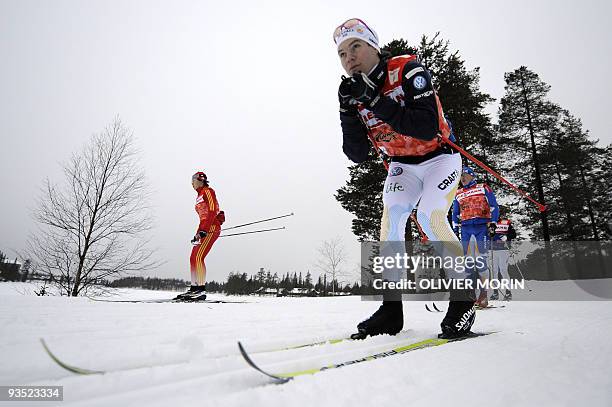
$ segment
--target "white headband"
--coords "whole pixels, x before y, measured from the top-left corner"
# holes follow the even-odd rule
[[[345,41],[351,38],[361,39],[373,47],[380,53],[380,48],[378,44],[378,37],[374,30],[371,29],[360,20],[355,19],[351,19],[339,26],[334,34],[334,40],[338,48]],[[344,26],[344,25],[350,22],[354,23],[348,28]]]

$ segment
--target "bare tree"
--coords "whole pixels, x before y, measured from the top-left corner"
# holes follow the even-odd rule
[[[159,265],[148,246],[146,235],[152,225],[148,203],[148,191],[144,175],[138,163],[131,133],[118,118],[99,135],[94,135],[80,153],[74,154],[64,167],[65,183],[60,187],[47,180],[33,217],[39,222],[38,230],[28,241],[29,255],[36,264],[38,271],[48,276],[52,283],[59,288],[62,295],[76,296],[94,291],[103,280],[129,273],[153,268]]]
[[[315,264],[315,267],[325,274],[331,277],[332,292],[335,296],[335,283],[337,279],[346,275],[343,266],[347,258],[344,246],[340,238],[335,238],[330,240],[324,241],[318,249],[319,258]]]

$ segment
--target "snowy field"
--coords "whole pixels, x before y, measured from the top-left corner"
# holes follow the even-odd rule
[[[247,365],[235,346],[239,339],[261,367],[273,372],[295,371],[330,363],[347,361],[419,339],[435,337],[443,314],[426,312],[422,302],[404,302],[405,331],[396,337],[384,336],[358,341],[277,352],[265,352],[270,349],[349,335],[359,321],[370,315],[379,304],[354,297],[328,298],[235,297],[231,299],[248,303],[229,304],[121,303],[97,302],[85,298],[39,297],[30,294],[32,286],[20,283],[0,283],[0,385],[64,385],[64,401],[55,405],[104,406],[385,406],[612,406],[612,311],[611,302],[511,302],[504,308],[479,311],[473,331],[499,331],[488,336],[417,351],[296,378],[280,386]],[[108,371],[104,375],[78,376],[58,367],[44,351],[38,338],[44,338],[55,354],[67,363],[84,368]],[[136,290],[119,290],[116,299],[170,298],[177,293]],[[531,282],[534,291],[547,289],[540,283]],[[214,293],[210,298],[229,299]],[[54,405],[48,402],[31,405]]]

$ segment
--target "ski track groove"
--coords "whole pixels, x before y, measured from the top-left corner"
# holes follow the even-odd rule
[[[122,304],[87,303],[66,298],[6,295],[8,285],[1,285],[0,321],[12,334],[0,339],[0,351],[4,360],[0,369],[0,381],[20,384],[61,385],[65,386],[65,404],[91,407],[115,405],[127,406],[206,405],[240,406],[249,405],[286,406],[301,401],[320,406],[350,405],[366,401],[370,404],[398,404],[406,394],[411,395],[411,405],[473,405],[474,375],[486,368],[491,373],[479,388],[478,397],[492,405],[575,405],[586,402],[591,407],[611,406],[609,369],[612,354],[607,341],[612,323],[612,311],[605,301],[562,302],[514,301],[503,311],[494,309],[478,314],[474,331],[501,331],[494,337],[478,339],[479,346],[452,344],[394,357],[348,366],[298,378],[279,387],[244,362],[235,342],[240,339],[258,365],[271,373],[285,373],[297,365],[318,366],[321,359],[333,359],[340,363],[359,357],[354,342],[280,352],[278,356],[256,351],[269,344],[275,348],[303,343],[344,336],[333,334],[338,328],[349,329],[372,312],[377,304],[362,302],[357,298],[286,299],[265,299],[244,309],[244,304],[219,304],[213,309],[197,305],[157,307],[128,307]],[[414,329],[411,338],[432,337],[439,328],[439,315],[426,312],[421,303],[405,303],[405,324]],[[108,370],[106,375],[78,376],[67,372],[50,360],[38,342],[40,336],[48,340],[51,350],[66,363],[85,368]],[[371,345],[389,348],[393,345],[375,337]],[[536,281],[535,286],[549,287],[550,283]],[[125,295],[141,295],[140,291],[131,290]],[[127,369],[112,369],[123,362]],[[568,283],[560,282],[553,286],[565,287]],[[162,364],[144,362],[162,359]],[[374,353],[362,348],[361,355]],[[476,371],[466,373],[466,366]]]

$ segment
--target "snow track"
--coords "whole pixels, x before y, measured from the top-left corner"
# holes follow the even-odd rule
[[[426,312],[423,302],[404,302],[406,331],[395,337],[381,336],[365,340],[272,352],[268,350],[347,336],[358,322],[373,312],[379,304],[354,298],[233,298],[237,300],[257,301],[252,304],[105,303],[76,298],[22,296],[11,283],[0,284],[0,323],[3,333],[0,337],[0,385],[63,385],[65,401],[61,405],[98,406],[168,406],[272,406],[301,405],[334,406],[358,403],[393,405],[473,405],[474,399],[485,400],[488,405],[572,405],[588,403],[589,407],[612,405],[610,368],[612,355],[609,339],[612,328],[612,309],[607,302],[509,302],[506,307],[478,313],[474,331],[499,331],[495,335],[418,351],[305,376],[279,387],[246,364],[239,353],[236,343],[240,339],[259,366],[273,372],[307,369],[314,365],[343,362],[370,354],[408,340],[434,337],[443,314]],[[66,371],[54,363],[40,346],[39,337],[44,337],[52,351],[67,364],[94,370],[109,370],[105,375],[78,376]],[[158,293],[125,289],[120,295],[126,299],[170,297],[173,293]]]

